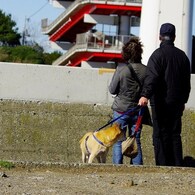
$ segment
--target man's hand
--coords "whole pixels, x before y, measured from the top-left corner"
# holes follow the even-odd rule
[[[148,99],[144,97],[141,97],[139,100],[138,105],[143,106],[147,106],[148,102]]]

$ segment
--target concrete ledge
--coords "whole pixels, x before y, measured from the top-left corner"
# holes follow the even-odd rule
[[[74,171],[74,173],[78,173],[80,172],[84,173],[89,172],[104,172],[106,171],[114,173],[114,172],[135,173],[142,172],[146,173],[159,172],[159,173],[166,172],[171,172],[178,171],[183,172],[191,170],[195,172],[195,168],[185,167],[177,167],[161,166],[145,165],[141,166],[137,166],[125,164],[120,165],[106,164],[100,164],[94,163],[90,164],[76,163],[72,163],[52,162],[25,162],[11,161],[15,166],[16,170],[23,169],[47,170],[51,170],[50,169],[54,171],[62,170],[63,168],[63,172],[70,172]]]

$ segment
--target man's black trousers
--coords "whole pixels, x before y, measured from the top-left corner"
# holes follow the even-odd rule
[[[182,124],[182,120],[181,120],[184,108],[184,105],[178,105],[156,104],[151,106],[152,111],[153,125],[153,142],[154,150],[156,165],[165,166],[182,166],[183,158],[182,149],[181,132]]]

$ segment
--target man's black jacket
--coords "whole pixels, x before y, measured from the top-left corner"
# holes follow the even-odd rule
[[[184,104],[188,101],[189,95],[191,89],[190,80],[190,63],[188,58],[185,53],[181,50],[175,47],[173,42],[169,41],[161,42],[159,49],[155,50],[149,59],[146,70],[146,76],[141,96],[143,96],[150,99],[151,106],[154,103],[179,104]]]

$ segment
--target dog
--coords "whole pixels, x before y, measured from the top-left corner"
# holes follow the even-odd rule
[[[97,131],[93,132],[89,132],[84,135],[79,142],[82,154],[82,162],[85,163],[92,163],[95,157],[97,159],[98,163],[106,163],[106,159],[109,148],[110,147],[118,140],[121,138],[122,138],[123,134],[121,130],[120,125],[117,123],[115,123],[111,125],[113,126]]]

